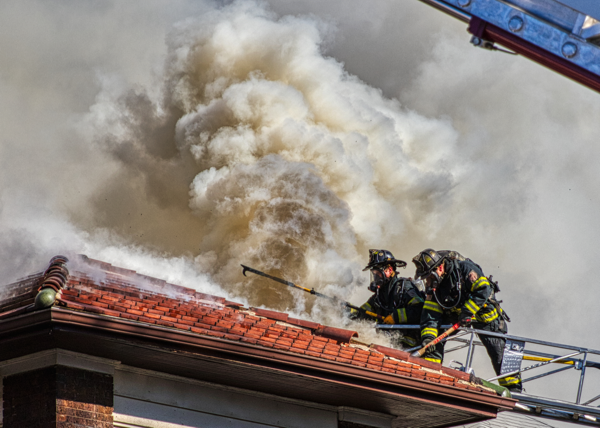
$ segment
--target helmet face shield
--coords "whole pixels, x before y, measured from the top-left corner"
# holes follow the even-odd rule
[[[413,262],[416,266],[415,279],[420,279],[424,277],[425,275],[425,268],[421,262],[419,258],[420,255],[418,255],[413,258]]]

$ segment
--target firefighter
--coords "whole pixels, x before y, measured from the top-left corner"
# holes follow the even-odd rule
[[[426,286],[426,294],[421,319],[421,340],[423,346],[433,340],[440,334],[439,327],[443,324],[453,324],[460,322],[465,325],[471,325],[476,329],[507,334],[506,322],[508,318],[495,299],[495,286],[483,273],[481,267],[469,259],[462,257],[453,257],[454,252],[426,249],[412,259],[417,269],[415,277],[424,279]],[[479,338],[486,349],[497,375],[500,373],[506,339],[480,335]],[[499,384],[514,392],[522,392],[521,377],[518,375],[499,379]],[[424,358],[428,360],[441,363],[443,359],[444,344],[440,342],[425,353]]]
[[[395,259],[391,252],[387,250],[370,250],[369,264],[362,271],[371,270],[371,281],[368,289],[374,293],[368,301],[362,305],[361,309],[372,312],[385,317],[384,324],[411,324],[418,325],[420,320],[424,297],[414,281],[409,278],[403,278],[398,275],[397,268],[407,266],[404,261]],[[419,332],[415,330],[400,330],[402,337],[400,341],[402,345],[413,347],[419,343]],[[371,319],[359,311],[351,310],[351,318]]]

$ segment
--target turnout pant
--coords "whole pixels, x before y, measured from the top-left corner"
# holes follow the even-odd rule
[[[477,334],[480,340],[486,349],[491,361],[496,374],[496,375],[500,375],[503,357],[506,341],[504,338],[486,336],[482,334]],[[504,321],[497,319],[487,324],[479,323],[473,323],[473,328],[493,332],[507,333]],[[522,384],[520,375],[518,373],[517,375],[504,378],[498,379],[499,385],[505,387],[514,392],[522,392]]]
[[[492,363],[496,375],[500,375],[506,340],[502,338],[487,336],[481,334],[477,335],[485,348]],[[477,322],[472,324],[473,328],[497,333],[506,333],[505,323],[498,319],[486,324]],[[507,388],[513,392],[522,392],[522,384],[520,375],[503,378],[498,379],[499,385]],[[442,363],[444,354],[444,342],[434,345],[433,349],[427,352],[424,357],[428,360]]]

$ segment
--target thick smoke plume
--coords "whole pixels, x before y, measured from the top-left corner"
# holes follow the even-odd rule
[[[185,235],[187,228],[196,238],[196,262],[218,282],[254,303],[290,310],[289,292],[257,278],[242,281],[239,274],[240,261],[313,287],[337,284],[336,294],[348,297],[362,280],[357,274],[369,247],[392,246],[407,235],[407,224],[421,225],[432,224],[453,185],[452,173],[444,165],[457,136],[447,121],[430,120],[402,108],[400,104],[345,71],[342,64],[322,51],[328,27],[316,18],[277,16],[261,3],[238,2],[180,23],[167,38],[168,52],[164,73],[158,77],[161,92],[153,97],[146,91],[129,90],[117,98],[95,106],[89,120],[96,126],[101,145],[125,167],[99,197],[98,215],[107,200],[120,200],[108,215],[110,226],[125,223],[140,201],[122,201],[125,186],[133,194],[141,187],[145,198],[166,210],[179,206],[189,217],[177,235]],[[440,151],[432,156],[412,155],[424,149]],[[177,230],[170,220],[159,228]],[[190,183],[189,202],[185,185]]]
[[[225,2],[61,3],[59,7],[31,0],[3,2],[0,8],[0,250],[2,283],[42,269],[55,253],[80,253],[176,283],[336,325],[347,323],[337,308],[258,277],[241,277],[240,262],[358,304],[367,299],[365,266],[368,248],[386,248],[407,262],[423,248],[454,249],[475,260],[501,284],[503,305],[512,317],[511,333],[600,348],[587,327],[599,325],[594,268],[597,256],[598,170],[600,96],[523,59],[471,48],[464,26],[418,2],[357,1]],[[368,339],[369,325],[352,324]]]

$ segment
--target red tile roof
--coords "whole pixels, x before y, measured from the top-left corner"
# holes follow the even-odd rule
[[[181,330],[198,335],[216,337],[225,340],[243,342],[254,346],[271,348],[304,356],[368,369],[493,395],[494,391],[471,382],[468,374],[417,358],[411,357],[409,353],[375,344],[362,344],[355,339],[358,335],[353,331],[326,326],[314,322],[291,317],[286,313],[256,308],[245,308],[242,304],[229,301],[224,298],[201,293],[192,289],[170,284],[158,279],[144,276],[130,270],[120,268],[82,256],[89,268],[81,268],[82,263],[68,271],[65,257],[56,256],[45,273],[32,276],[6,287],[12,293],[0,302],[0,320],[35,310],[34,297],[40,289],[51,288],[57,291],[54,306],[147,324]]]

